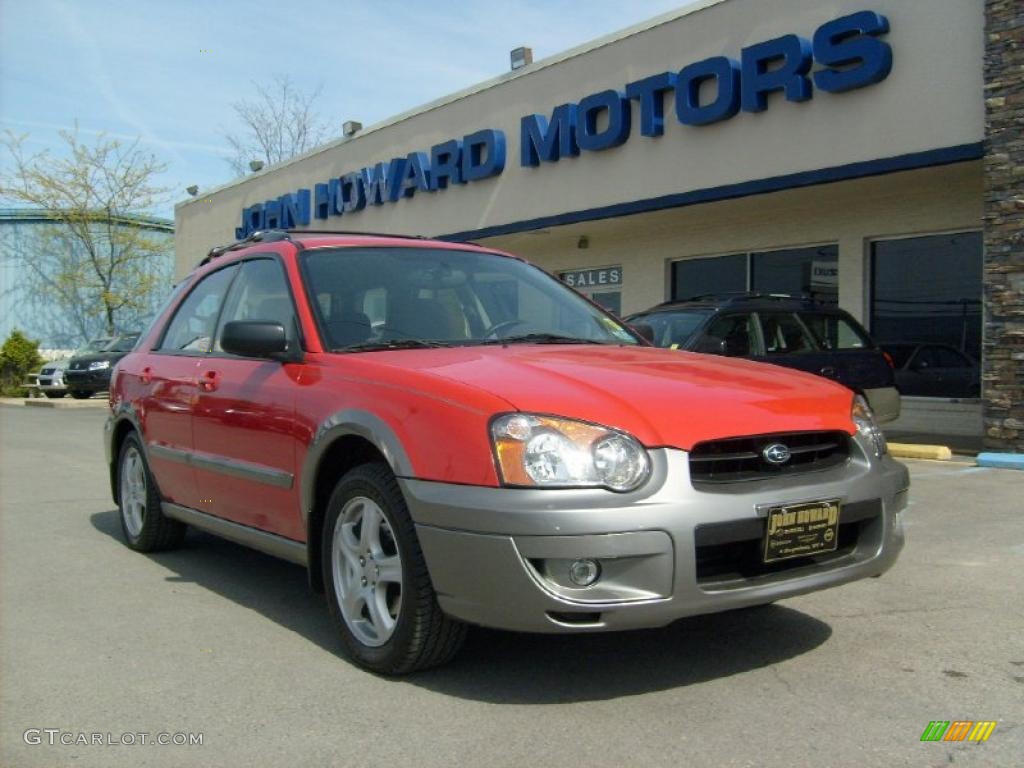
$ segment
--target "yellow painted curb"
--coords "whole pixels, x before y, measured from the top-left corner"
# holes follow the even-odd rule
[[[898,458],[922,459],[947,461],[952,459],[952,452],[950,448],[946,446],[917,444],[911,444],[895,443],[889,442],[888,448],[891,455]]]

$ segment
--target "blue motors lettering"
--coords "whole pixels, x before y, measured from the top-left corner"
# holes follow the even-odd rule
[[[502,130],[484,129],[465,136],[460,140],[452,140],[433,146],[429,153],[420,151],[374,164],[315,185],[312,190],[304,189],[243,208],[241,224],[235,231],[236,239],[243,239],[259,230],[308,226],[313,218],[325,219],[357,212],[369,206],[380,206],[413,196],[418,192],[434,192],[445,189],[451,184],[462,184],[479,181],[501,174],[506,165],[506,140]]]
[[[800,103],[811,99],[815,90],[836,94],[882,82],[892,69],[892,48],[880,37],[890,32],[887,18],[873,11],[861,11],[822,24],[809,40],[793,33],[742,48],[739,60],[720,55],[689,64],[677,72],[662,72],[627,84],[624,93],[608,90],[586,97],[577,104],[569,103],[554,107],[550,119],[538,113],[522,117],[520,125],[520,166],[534,167],[588,151],[599,151],[623,144],[629,137],[632,102],[636,102],[641,136],[659,137],[665,132],[665,100],[673,93],[677,122],[689,126],[703,126],[728,120],[741,111],[755,113],[767,110],[772,95],[778,93],[787,101]]]
[[[837,94],[878,83],[889,77],[893,61],[891,46],[881,38],[890,31],[888,18],[873,11],[860,11],[822,24],[809,40],[793,33],[744,47],[737,59],[722,55],[694,62],[678,70],[655,74],[627,84],[623,90],[606,89],[554,108],[549,117],[536,113],[520,118],[519,166],[535,167],[588,152],[601,152],[624,144],[632,133],[635,101],[640,135],[651,138],[662,136],[666,129],[666,100],[673,95],[675,119],[684,126],[705,126],[731,119],[742,112],[758,113],[767,109],[775,97],[798,103],[812,99],[815,91]],[[386,161],[378,162],[300,190],[244,208],[236,236],[240,240],[260,229],[307,227],[313,218],[323,220],[359,212],[368,206],[380,206],[425,193],[432,193],[499,176],[506,166],[506,137],[502,130],[485,129]]]

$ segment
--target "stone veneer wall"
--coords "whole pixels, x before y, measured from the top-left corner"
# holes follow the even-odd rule
[[[984,245],[984,283],[985,287],[983,389],[986,449],[1002,451],[1024,452],[1024,3],[1020,0],[986,0],[986,44],[984,65],[986,126]]]

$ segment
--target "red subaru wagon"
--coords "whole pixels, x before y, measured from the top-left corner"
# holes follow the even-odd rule
[[[867,403],[842,385],[808,374],[754,362],[653,348],[617,319],[532,264],[482,247],[411,238],[271,231],[211,252],[174,293],[167,307],[113,373],[106,443],[112,489],[129,547],[144,552],[178,546],[191,525],[307,567],[312,588],[324,592],[343,645],[355,662],[383,674],[402,674],[445,662],[458,651],[469,624],[533,632],[593,632],[665,625],[680,617],[751,606],[880,574],[893,565],[903,544],[901,512],[907,504],[908,472],[891,458]]]

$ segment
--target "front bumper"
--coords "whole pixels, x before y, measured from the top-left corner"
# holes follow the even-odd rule
[[[108,389],[111,377],[111,368],[92,371],[76,370],[65,370],[63,377],[65,385],[68,390],[97,392]]]
[[[66,387],[60,374],[55,374],[51,376],[38,376],[37,383],[39,389],[44,392],[66,392]]]
[[[602,631],[661,626],[683,617],[766,603],[883,573],[893,565],[904,542],[899,512],[906,507],[909,476],[905,467],[887,456],[875,459],[857,438],[849,463],[826,471],[696,490],[689,478],[688,453],[670,448],[651,451],[653,475],[642,489],[624,495],[601,490],[546,490],[489,488],[400,479],[441,607],[450,615],[472,623],[505,629],[540,632]],[[843,502],[837,552],[765,566],[757,555],[765,524],[757,509],[768,505],[841,497]],[[566,576],[568,563],[580,557],[599,560],[603,576],[589,588],[574,587]]]

